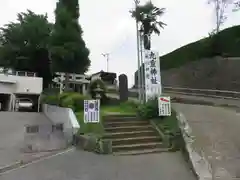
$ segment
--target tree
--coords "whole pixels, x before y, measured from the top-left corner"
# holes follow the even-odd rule
[[[238,0],[236,1],[234,1],[234,4],[235,8],[234,6],[233,11],[238,11],[240,7],[240,1]]]
[[[209,4],[213,4],[214,8],[215,16],[216,20],[215,23],[216,21],[216,26],[212,32],[212,33],[216,34],[219,33],[220,29],[221,26],[223,25],[227,18],[226,11],[229,5],[234,3],[234,1],[232,0],[208,0],[208,1]]]
[[[51,39],[51,48],[52,66],[54,72],[66,72],[65,90],[69,88],[68,84],[69,80],[69,73],[83,73],[87,71],[90,65],[90,61],[88,57],[89,55],[89,51],[86,47],[85,43],[82,37],[83,32],[78,22],[79,14],[79,9],[78,0],[60,0],[57,4],[55,12],[55,23]]]
[[[13,68],[17,70],[37,72],[38,76],[43,77],[43,86],[47,87],[50,82],[52,78],[50,70],[50,61],[48,57],[48,49],[49,39],[52,29],[52,24],[48,22],[46,15],[39,15],[29,10],[25,13],[19,13],[16,24],[12,22],[4,26],[0,31],[0,64],[8,68]]]
[[[151,46],[150,37],[152,33],[157,33],[155,34],[160,35],[160,28],[164,28],[164,27],[166,24],[161,21],[158,20],[158,18],[162,16],[164,14],[165,10],[165,8],[159,8],[154,5],[151,1],[150,1],[143,5],[138,5],[135,10],[131,11],[130,12],[133,18],[135,18],[140,24],[140,30],[144,37],[144,48],[150,50],[151,48]]]

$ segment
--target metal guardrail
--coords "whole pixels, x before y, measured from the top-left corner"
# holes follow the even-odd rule
[[[163,90],[164,93],[169,93],[180,94],[187,95],[198,96],[209,97],[234,99],[240,99],[240,92],[236,91],[221,90],[207,89],[200,89],[182,88],[168,87],[164,87]],[[132,94],[133,92],[134,94],[138,92],[138,90],[136,89],[131,89],[128,91]]]
[[[167,93],[179,93],[192,95],[205,96],[215,97],[230,98],[240,98],[240,92],[234,91],[223,90],[205,89],[199,89],[183,88],[165,87],[164,87],[163,91]]]

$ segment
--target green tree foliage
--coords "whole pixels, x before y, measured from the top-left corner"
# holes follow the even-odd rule
[[[158,18],[162,16],[164,14],[165,10],[165,8],[159,8],[154,5],[151,1],[150,1],[143,5],[138,5],[135,10],[131,11],[130,12],[133,18],[135,18],[140,24],[140,31],[143,33],[144,37],[144,48],[150,50],[151,46],[150,40],[149,37],[152,33],[157,33],[155,34],[160,35],[160,28],[164,28],[164,27],[166,24],[161,21],[158,20]]]
[[[87,71],[90,65],[90,61],[88,57],[89,55],[89,51],[86,47],[84,40],[82,38],[82,34],[83,32],[78,22],[79,15],[79,11],[78,0],[66,1],[68,0],[60,0],[57,5],[55,12],[55,23],[52,35],[51,42],[51,48],[52,66],[54,72],[67,72],[66,77],[65,88],[68,89],[68,80],[69,78],[68,73],[83,73]]]
[[[46,15],[39,15],[29,10],[25,13],[19,13],[18,15],[17,22],[13,23],[6,24],[0,31],[0,65],[18,70],[37,72],[38,76],[43,77],[44,83],[44,87],[46,87],[52,78],[50,71],[50,62],[48,54],[48,47],[50,34],[52,30],[52,24],[48,22]]]

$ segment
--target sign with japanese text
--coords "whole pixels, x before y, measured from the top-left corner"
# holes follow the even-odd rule
[[[99,123],[100,121],[100,100],[84,100],[84,123]]]
[[[144,53],[144,58],[145,76],[145,86],[146,100],[147,100],[153,97],[157,96],[157,97],[161,95],[162,91],[161,83],[160,70],[160,65],[158,53],[150,50],[145,50]]]
[[[159,116],[171,116],[171,101],[170,97],[159,97],[158,100]]]

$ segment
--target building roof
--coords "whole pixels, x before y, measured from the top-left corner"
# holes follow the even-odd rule
[[[104,72],[103,70],[101,71],[100,71],[91,75],[91,77],[97,75],[101,74],[100,75],[100,77],[103,78],[103,77],[108,78],[115,79],[117,76],[117,74],[112,72]]]

